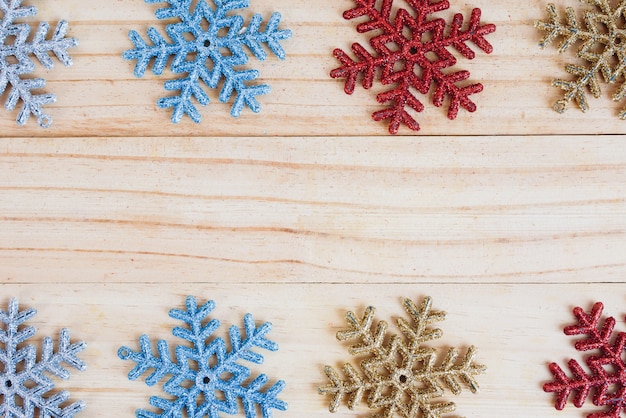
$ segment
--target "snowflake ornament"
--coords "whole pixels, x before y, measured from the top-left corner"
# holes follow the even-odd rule
[[[374,307],[368,307],[362,319],[358,319],[352,311],[345,316],[350,328],[337,332],[337,338],[341,341],[358,341],[348,349],[351,355],[364,357],[360,364],[362,373],[349,363],[345,363],[342,369],[346,379],[342,379],[332,366],[325,366],[325,372],[331,383],[319,388],[319,393],[332,395],[329,410],[335,413],[345,397],[349,409],[353,409],[367,394],[367,405],[374,413],[373,417],[419,417],[440,418],[443,414],[456,410],[454,402],[437,401],[444,393],[446,388],[458,395],[465,385],[474,393],[479,389],[474,376],[485,372],[485,366],[472,362],[477,352],[471,345],[460,360],[457,348],[448,348],[443,360],[437,365],[440,350],[422,344],[442,337],[442,331],[437,328],[429,328],[431,324],[445,319],[445,312],[431,311],[432,300],[427,296],[418,308],[410,299],[403,299],[403,305],[413,322],[398,317],[397,322],[401,335],[387,334],[388,322],[380,321],[373,329]]]
[[[555,103],[554,110],[562,114],[572,100],[576,102],[582,111],[586,112],[589,108],[586,97],[587,87],[595,98],[601,97],[600,74],[606,83],[620,85],[613,97],[614,102],[621,101],[626,95],[626,29],[624,18],[626,14],[626,0],[620,0],[614,8],[609,0],[579,0],[593,7],[585,11],[582,24],[579,23],[574,9],[570,7],[565,9],[565,22],[561,19],[554,4],[547,4],[548,21],[535,21],[535,27],[547,33],[540,43],[541,48],[547,47],[551,42],[560,37],[562,41],[558,47],[558,52],[562,53],[579,41],[583,41],[577,53],[578,57],[585,61],[584,65],[570,64],[566,65],[565,70],[576,78],[572,80],[557,79],[552,82],[553,86],[566,90],[563,98]],[[619,112],[619,119],[626,119],[626,107]]]
[[[449,98],[448,119],[456,119],[460,106],[473,113],[477,107],[468,96],[482,91],[483,86],[479,83],[462,86],[457,85],[471,76],[468,71],[451,71],[457,60],[447,48],[454,49],[467,59],[473,59],[476,55],[467,45],[470,41],[486,53],[491,53],[493,49],[484,37],[497,29],[493,24],[480,25],[481,9],[472,9],[469,25],[463,29],[463,14],[456,14],[449,26],[443,18],[432,18],[432,14],[449,8],[449,0],[406,0],[411,7],[411,12],[399,7],[392,20],[393,0],[382,0],[380,10],[375,6],[380,2],[376,0],[353,0],[356,6],[344,12],[343,17],[348,20],[367,16],[368,20],[357,25],[357,31],[361,33],[376,31],[376,35],[368,41],[377,54],[373,55],[359,43],[352,44],[352,50],[358,59],[353,59],[341,49],[334,49],[334,55],[341,63],[340,67],[331,71],[331,78],[346,78],[344,91],[348,94],[353,94],[358,79],[362,75],[362,86],[366,89],[371,88],[378,73],[382,85],[394,84],[393,88],[377,95],[377,101],[381,104],[390,104],[387,108],[374,112],[372,116],[375,121],[390,120],[389,132],[396,135],[402,123],[414,131],[420,130],[419,124],[406,109],[411,109],[416,112],[423,112],[424,106],[412,90],[426,95],[434,84],[433,105],[442,107],[445,97]]]
[[[148,28],[148,36],[152,44],[150,45],[134,30],[128,33],[136,49],[124,51],[123,58],[137,61],[134,73],[137,78],[142,78],[150,62],[154,58],[152,72],[156,75],[161,75],[169,58],[174,57],[170,68],[174,74],[187,74],[183,78],[165,81],[165,90],[178,91],[177,95],[159,99],[157,105],[161,108],[173,108],[172,121],[177,124],[186,113],[196,123],[201,122],[201,116],[193,103],[192,98],[202,105],[209,104],[209,98],[202,88],[203,84],[213,90],[223,80],[219,98],[220,102],[227,102],[235,91],[236,97],[230,112],[233,117],[239,117],[245,105],[257,114],[260,110],[260,105],[256,99],[257,95],[267,94],[271,88],[267,85],[251,85],[247,82],[257,80],[260,71],[236,69],[248,62],[248,56],[244,50],[244,45],[262,62],[267,58],[264,44],[282,61],[286,54],[279,42],[291,37],[291,30],[278,30],[281,17],[280,13],[274,12],[265,26],[265,31],[260,31],[263,16],[255,14],[246,28],[243,16],[228,13],[249,7],[249,0],[212,0],[215,8],[211,8],[205,0],[200,0],[192,12],[192,0],[145,0],[146,3],[168,3],[169,7],[159,8],[155,14],[158,19],[179,19],[178,23],[166,24],[166,31],[172,42],[168,43],[155,28]]]
[[[43,338],[41,358],[37,359],[37,347],[32,344],[23,344],[37,332],[33,326],[21,326],[38,312],[34,308],[20,311],[17,299],[11,299],[7,311],[0,310],[0,322],[5,325],[0,331],[0,361],[3,367],[0,373],[0,394],[2,398],[0,406],[0,416],[30,418],[38,417],[59,418],[70,418],[83,409],[85,405],[81,400],[67,405],[70,394],[66,391],[55,391],[54,382],[45,374],[50,374],[63,379],[70,379],[70,372],[63,365],[71,366],[78,370],[85,370],[85,363],[76,356],[87,347],[83,341],[71,345],[69,332],[66,328],[60,331],[58,346],[55,353],[53,338],[47,337]]]
[[[175,309],[170,310],[169,316],[183,322],[189,327],[175,327],[172,331],[173,335],[188,342],[193,346],[180,345],[175,348],[176,362],[171,361],[168,344],[164,339],[157,342],[158,356],[153,355],[151,342],[147,334],[140,337],[140,351],[134,351],[127,347],[120,348],[118,354],[121,359],[137,363],[128,376],[131,381],[137,379],[149,369],[155,369],[146,379],[146,385],[153,386],[168,374],[172,376],[163,386],[163,390],[175,399],[168,399],[155,396],[150,397],[150,404],[163,412],[155,413],[145,410],[137,410],[135,416],[149,418],[181,417],[185,410],[188,418],[219,418],[221,413],[232,415],[238,414],[238,398],[242,401],[246,418],[255,418],[257,406],[262,412],[262,418],[271,418],[273,409],[285,411],[288,405],[277,397],[286,384],[281,379],[264,391],[260,391],[269,379],[264,373],[246,383],[252,372],[240,362],[245,361],[260,365],[264,359],[262,355],[252,351],[255,347],[276,352],[279,345],[265,338],[273,326],[267,321],[257,328],[251,314],[244,315],[245,339],[237,326],[230,326],[230,352],[222,338],[210,338],[220,325],[218,319],[205,320],[215,307],[214,301],[209,301],[199,308],[194,297],[189,296],[186,301],[187,311]]]
[[[68,29],[68,23],[64,20],[59,21],[51,38],[46,39],[50,27],[48,23],[42,21],[30,43],[28,39],[31,29],[27,23],[15,23],[17,19],[37,15],[37,8],[33,6],[21,6],[22,0],[0,0],[0,10],[3,14],[0,26],[0,96],[10,83],[11,87],[4,107],[10,111],[14,110],[18,102],[22,100],[22,107],[16,120],[19,125],[24,125],[31,114],[36,117],[40,126],[47,129],[52,123],[52,117],[44,113],[42,106],[56,101],[56,97],[53,93],[39,94],[33,94],[32,90],[43,88],[46,82],[43,78],[23,78],[23,76],[32,73],[35,69],[35,65],[29,56],[34,55],[43,66],[48,70],[53,67],[53,62],[49,55],[50,52],[54,53],[61,62],[66,66],[72,65],[72,60],[67,50],[78,45],[77,39],[65,37]]]
[[[590,414],[587,418],[619,418],[626,410],[626,363],[623,358],[626,341],[626,332],[614,333],[615,320],[612,316],[602,320],[603,303],[598,302],[593,305],[591,312],[587,313],[577,306],[573,311],[578,323],[564,327],[564,334],[569,335],[585,335],[575,343],[576,351],[595,351],[584,360],[590,372],[589,374],[574,358],[569,360],[568,365],[573,377],[569,377],[557,363],[550,363],[549,368],[555,379],[543,386],[544,391],[557,393],[557,398],[555,406],[557,410],[562,410],[565,406],[570,395],[574,393],[572,403],[577,407],[581,407],[593,389],[593,404],[597,406],[606,406],[604,410]]]

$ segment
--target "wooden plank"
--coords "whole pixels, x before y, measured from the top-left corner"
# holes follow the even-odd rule
[[[60,327],[70,327],[73,339],[85,339],[89,344],[83,357],[88,363],[88,370],[60,385],[71,390],[74,399],[84,399],[88,404],[84,416],[132,416],[135,408],[148,406],[149,395],[163,395],[159,386],[148,387],[141,381],[127,382],[126,375],[133,365],[118,359],[116,350],[123,345],[138,349],[139,334],[146,333],[153,339],[167,339],[173,346],[179,343],[169,330],[180,323],[166,316],[170,307],[184,308],[185,295],[193,294],[202,301],[213,299],[217,303],[212,317],[220,319],[222,326],[215,334],[225,338],[228,325],[241,325],[243,313],[252,312],[257,322],[270,321],[273,325],[271,336],[280,346],[279,352],[266,354],[264,364],[253,369],[288,382],[282,397],[289,403],[289,411],[274,416],[339,417],[368,415],[363,405],[351,413],[344,407],[333,416],[327,410],[328,399],[317,394],[316,387],[326,382],[322,367],[327,364],[338,367],[347,361],[356,362],[347,354],[346,345],[335,340],[335,332],[344,327],[343,316],[348,309],[360,314],[369,304],[377,307],[376,319],[390,322],[390,332],[397,332],[393,321],[404,314],[400,301],[403,296],[419,302],[424,296],[432,296],[434,309],[448,311],[447,321],[437,325],[444,331],[443,339],[427,344],[434,347],[457,347],[464,351],[471,343],[479,349],[477,360],[487,365],[487,373],[478,377],[480,392],[474,395],[467,391],[458,396],[445,396],[458,404],[457,414],[470,417],[526,416],[530,414],[540,416],[581,417],[594,410],[592,406],[578,410],[570,405],[559,413],[552,408],[553,396],[542,391],[541,386],[552,378],[546,364],[554,360],[563,365],[566,359],[582,357],[574,350],[572,338],[563,335],[561,327],[572,322],[570,302],[589,310],[596,299],[604,300],[607,314],[620,318],[623,313],[623,284],[486,284],[461,287],[455,284],[401,285],[291,284],[248,284],[228,283],[224,280],[190,283],[193,277],[186,276],[166,284],[98,283],[50,283],[44,294],[39,284],[3,285],[3,294],[18,296],[25,306],[36,306],[40,312],[33,322],[39,329],[41,335],[56,335]],[[67,265],[68,273],[82,271],[82,265]],[[618,328],[623,329],[624,323],[619,319]]]
[[[623,104],[613,102],[605,85],[603,98],[590,100],[591,111],[584,115],[573,107],[561,116],[551,110],[561,91],[549,85],[573,59],[573,51],[559,56],[552,47],[542,51],[537,45],[542,35],[531,23],[545,17],[545,1],[457,0],[441,16],[448,19],[457,11],[468,17],[473,7],[481,7],[484,22],[497,24],[497,32],[489,37],[495,53],[458,63],[486,87],[475,99],[479,109],[449,122],[445,110],[428,105],[418,117],[423,129],[417,134],[402,128],[399,138],[386,136],[386,126],[371,120],[381,86],[344,95],[342,82],[328,77],[337,64],[331,53],[336,46],[348,50],[353,42],[368,43],[342,15],[350,1],[254,0],[244,16],[282,11],[282,25],[295,33],[285,44],[287,61],[249,62],[273,90],[260,98],[263,112],[233,119],[212,90],[210,106],[200,109],[204,122],[171,124],[169,112],[155,105],[171,72],[134,79],[133,64],[120,57],[131,45],[127,31],[163,25],[152,14],[160,5],[137,0],[87,3],[81,0],[33,1],[41,10],[35,21],[69,19],[71,35],[80,39],[71,68],[37,69],[34,76],[47,78],[46,91],[57,93],[58,102],[48,107],[55,125],[44,131],[32,120],[23,128],[15,126],[16,112],[1,111],[0,126],[0,309],[14,296],[38,310],[36,342],[69,326],[73,338],[86,340],[88,371],[58,385],[88,403],[84,417],[130,417],[161,389],[125,379],[132,365],[118,360],[117,349],[124,344],[136,348],[140,333],[178,343],[169,331],[177,323],[166,315],[170,307],[183,307],[186,294],[216,300],[215,317],[222,320],[221,336],[247,312],[274,324],[273,337],[282,348],[254,370],[288,381],[283,397],[291,407],[274,417],[364,417],[366,408],[329,414],[327,399],[317,394],[326,363],[337,367],[350,358],[335,337],[347,309],[360,312],[370,304],[377,306],[377,318],[392,321],[403,314],[399,298],[433,296],[435,308],[448,311],[442,347],[476,345],[489,373],[480,377],[481,393],[447,397],[458,403],[457,415],[469,417],[583,417],[594,411],[594,406],[554,411],[554,397],[540,389],[551,377],[546,364],[581,357],[561,329],[572,321],[571,308],[602,300],[623,331],[623,296],[626,273],[626,158],[623,123],[614,116]],[[574,0],[556,6],[578,6]]]
[[[172,271],[219,271],[221,276],[233,268],[251,272],[233,281],[320,281],[405,282],[447,280],[455,282],[623,281],[626,258],[623,248],[626,226],[625,156],[621,137],[502,137],[423,138],[390,142],[388,138],[207,138],[195,139],[149,138],[99,138],[0,140],[0,171],[11,174],[3,179],[0,224],[3,236],[0,254],[9,277],[42,262],[52,280],[63,279],[68,257],[90,263],[78,281],[99,281],[119,271],[133,271],[132,282],[145,280],[144,269],[150,270],[150,281],[168,282]],[[557,143],[560,152],[549,151]]]
[[[46,90],[57,93],[58,102],[49,108],[55,122],[51,129],[42,131],[32,119],[25,128],[17,127],[14,122],[17,111],[0,118],[0,129],[6,136],[136,136],[232,136],[385,135],[386,125],[371,120],[370,114],[379,108],[375,98],[381,87],[366,91],[360,88],[351,96],[344,94],[342,81],[329,78],[329,72],[338,65],[331,52],[336,46],[348,50],[352,42],[367,43],[367,36],[356,34],[355,23],[343,20],[341,13],[350,3],[325,0],[315,8],[303,0],[256,0],[246,15],[257,12],[267,15],[273,10],[283,11],[283,26],[294,31],[294,38],[285,42],[288,59],[282,63],[274,57],[264,62],[250,62],[250,66],[261,71],[261,80],[272,85],[272,92],[260,98],[263,110],[259,115],[246,110],[237,121],[229,116],[230,104],[219,103],[215,91],[208,92],[213,103],[201,110],[205,122],[199,125],[186,118],[176,126],[170,122],[170,112],[156,108],[156,100],[165,95],[163,81],[176,76],[167,71],[159,77],[148,74],[142,79],[135,79],[132,74],[134,63],[124,61],[120,54],[133,46],[126,35],[133,28],[144,34],[149,26],[158,26],[152,14],[159,6],[135,2],[114,2],[115,6],[86,7],[79,0],[66,0],[59,4],[41,4],[39,18],[55,21],[63,17],[71,21],[70,34],[80,40],[80,45],[72,51],[76,64],[69,69],[57,67],[50,71],[38,70],[36,74],[49,80]],[[511,8],[509,2],[487,0],[455,1],[444,18],[461,11],[466,17],[474,6],[482,8],[484,22],[497,24],[498,30],[488,38],[495,48],[491,56],[480,52],[474,61],[460,60],[458,67],[472,72],[471,81],[484,83],[485,90],[474,98],[479,110],[472,115],[462,110],[455,121],[448,120],[444,109],[428,105],[418,119],[422,125],[421,135],[618,134],[624,132],[624,123],[615,117],[621,106],[610,99],[612,89],[605,88],[605,98],[590,100],[591,111],[584,115],[574,107],[561,116],[552,110],[552,105],[560,96],[560,89],[549,86],[552,79],[566,76],[564,65],[575,60],[573,53],[560,55],[552,48],[543,51],[537,46],[542,34],[532,27],[532,22],[545,16],[543,0],[528,1]],[[401,135],[414,135],[412,131],[403,128]]]

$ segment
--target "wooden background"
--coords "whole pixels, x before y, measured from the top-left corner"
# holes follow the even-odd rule
[[[445,110],[428,105],[418,119],[423,127],[417,136],[403,127],[398,137],[387,136],[386,125],[372,121],[376,89],[345,96],[342,83],[327,76],[337,64],[331,53],[334,47],[348,49],[352,41],[367,42],[340,14],[352,4],[349,0],[253,0],[249,14],[282,11],[284,26],[295,33],[284,45],[288,59],[249,63],[273,89],[261,98],[262,114],[245,111],[237,121],[211,91],[212,104],[199,110],[205,119],[198,125],[187,119],[173,126],[169,111],[155,107],[168,75],[133,78],[134,63],[120,59],[122,51],[132,46],[126,34],[133,28],[143,34],[154,22],[153,11],[161,5],[141,1],[27,0],[39,7],[39,15],[30,21],[67,19],[81,45],[71,51],[75,66],[36,71],[48,80],[47,91],[58,93],[58,103],[47,107],[55,122],[49,130],[40,129],[32,118],[24,128],[15,125],[16,112],[0,112],[0,275],[3,307],[12,295],[40,311],[34,322],[43,337],[69,326],[73,338],[87,341],[87,371],[57,384],[88,404],[83,417],[130,417],[161,389],[125,379],[132,365],[116,358],[120,345],[136,347],[140,333],[178,343],[169,330],[177,324],[166,315],[170,307],[183,307],[186,294],[216,301],[215,317],[222,319],[221,335],[246,312],[275,325],[271,335],[282,348],[254,370],[288,381],[282,396],[290,408],[275,417],[367,417],[366,407],[329,414],[326,399],[315,391],[325,380],[323,365],[337,366],[349,359],[345,345],[334,340],[346,310],[362,311],[369,304],[376,306],[378,319],[392,320],[402,314],[400,298],[434,297],[434,308],[448,311],[442,346],[478,346],[478,360],[489,366],[487,374],[479,377],[481,393],[447,397],[457,402],[457,415],[468,417],[584,417],[595,408],[553,410],[554,397],[540,388],[551,377],[546,363],[581,357],[560,330],[571,321],[571,308],[602,300],[624,331],[626,265],[626,154],[623,133],[626,123],[615,117],[621,105],[611,102],[606,85],[603,99],[591,99],[587,115],[574,108],[559,116],[551,108],[561,91],[549,85],[575,57],[537,46],[542,34],[531,23],[545,16],[545,0],[453,0],[451,10],[469,16],[472,7],[482,7],[484,22],[497,24],[497,32],[489,36],[495,53],[458,62],[486,87],[474,98],[479,111],[448,121]],[[558,0],[557,7],[578,6],[575,0]]]

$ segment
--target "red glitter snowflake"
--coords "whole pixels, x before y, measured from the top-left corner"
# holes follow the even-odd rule
[[[561,410],[565,407],[570,394],[574,391],[573,404],[577,407],[582,407],[591,390],[595,389],[593,397],[593,404],[597,406],[607,406],[607,409],[590,414],[587,418],[619,418],[621,413],[626,411],[626,363],[622,357],[626,341],[626,333],[622,332],[614,334],[613,332],[616,321],[613,317],[608,317],[601,323],[603,304],[598,301],[588,314],[578,307],[574,309],[573,313],[578,320],[577,324],[564,327],[565,335],[587,335],[575,343],[576,350],[581,351],[598,350],[594,354],[587,357],[585,361],[591,373],[587,373],[575,359],[569,359],[568,366],[574,376],[568,377],[558,364],[552,362],[549,367],[554,376],[554,380],[544,385],[544,391],[557,393],[556,409]]]
[[[402,123],[416,131],[420,128],[416,120],[407,112],[407,107],[420,113],[425,107],[413,93],[412,88],[423,94],[428,94],[432,84],[436,85],[432,103],[439,108],[447,95],[450,99],[448,117],[455,120],[460,106],[473,113],[477,106],[470,100],[469,95],[482,91],[483,85],[478,83],[458,87],[457,83],[469,79],[469,71],[453,71],[447,70],[456,64],[456,59],[446,48],[451,47],[468,59],[473,59],[476,55],[466,44],[471,41],[486,53],[491,53],[493,49],[483,36],[495,31],[496,27],[492,24],[480,25],[481,10],[477,8],[473,9],[468,27],[463,30],[463,14],[456,14],[446,31],[447,24],[444,19],[430,17],[433,13],[449,9],[449,0],[405,0],[411,7],[413,14],[403,8],[398,8],[392,20],[393,0],[353,0],[357,6],[344,12],[343,17],[348,20],[366,16],[370,19],[357,25],[357,31],[361,33],[376,31],[381,34],[372,37],[369,42],[378,55],[373,55],[359,43],[352,44],[352,51],[358,57],[356,61],[341,49],[334,49],[334,55],[342,64],[331,72],[332,78],[346,78],[345,93],[352,94],[360,74],[362,74],[362,84],[365,89],[370,89],[378,71],[382,85],[396,84],[393,89],[378,94],[377,101],[382,104],[391,103],[387,108],[372,113],[375,121],[390,120],[389,132],[396,135]],[[379,11],[375,6],[378,2],[382,3]]]

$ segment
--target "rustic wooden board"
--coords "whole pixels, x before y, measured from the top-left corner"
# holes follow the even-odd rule
[[[40,4],[39,20],[70,19],[70,34],[80,39],[73,67],[39,71],[59,100],[49,108],[54,127],[42,131],[32,119],[21,129],[14,124],[16,113],[2,110],[0,118],[0,258],[1,306],[13,295],[40,312],[33,322],[45,336],[68,326],[74,338],[87,340],[88,371],[61,385],[71,390],[73,398],[87,400],[86,417],[129,417],[161,389],[125,379],[131,365],[116,358],[120,345],[136,346],[141,332],[175,342],[169,331],[176,323],[166,315],[170,307],[183,307],[186,294],[216,301],[222,325],[239,324],[245,311],[274,324],[273,338],[282,348],[257,369],[288,382],[283,397],[291,407],[275,417],[366,417],[366,408],[330,414],[316,387],[324,382],[323,365],[337,366],[349,359],[344,345],[334,340],[346,310],[360,311],[375,304],[378,318],[392,321],[402,314],[399,298],[433,296],[436,309],[449,311],[441,344],[464,348],[474,343],[489,372],[479,378],[481,392],[456,397],[460,417],[585,417],[593,408],[553,410],[554,398],[540,389],[550,376],[546,363],[580,357],[561,329],[571,321],[571,309],[602,299],[623,330],[626,259],[626,151],[622,134],[626,125],[615,117],[620,106],[607,98],[593,99],[587,115],[573,108],[560,116],[550,109],[561,92],[549,84],[572,58],[536,47],[541,35],[532,26],[533,20],[544,17],[545,1],[455,0],[451,9],[468,15],[472,7],[483,8],[483,20],[499,26],[491,37],[495,53],[462,63],[486,89],[475,98],[479,111],[448,121],[444,110],[430,106],[418,118],[423,127],[419,135],[387,137],[385,125],[371,121],[376,90],[344,95],[342,83],[327,76],[336,63],[330,51],[367,39],[340,17],[350,1],[254,0],[250,13],[282,11],[284,26],[294,30],[294,38],[284,43],[289,59],[253,63],[273,90],[261,98],[262,114],[245,111],[237,121],[229,116],[229,106],[216,101],[201,110],[204,120],[198,125],[186,119],[174,126],[167,111],[156,108],[165,77],[133,78],[133,63],[121,60],[121,52],[131,46],[126,34],[131,27],[145,33],[157,6],[139,0],[98,2],[59,0]]]

